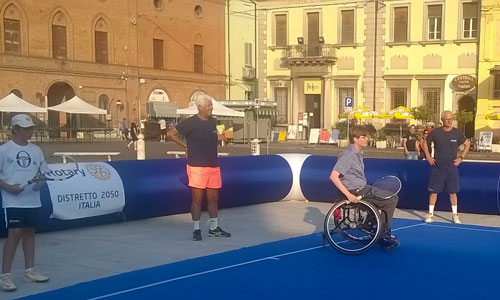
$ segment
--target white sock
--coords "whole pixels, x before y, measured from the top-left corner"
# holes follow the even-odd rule
[[[452,212],[454,215],[458,213],[458,206],[456,205],[452,205],[451,208],[452,208]]]
[[[436,205],[429,205],[429,214],[433,215],[434,210],[435,206]]]
[[[199,220],[197,221],[193,221],[194,223],[194,230],[199,230],[200,228],[200,221]]]
[[[213,230],[217,228],[218,226],[218,219],[217,217],[215,218],[210,218],[210,230]]]

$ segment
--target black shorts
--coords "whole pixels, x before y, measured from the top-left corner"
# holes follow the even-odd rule
[[[160,133],[163,135],[165,135],[167,133],[167,129],[160,129]]]
[[[8,208],[4,209],[6,221],[6,228],[35,228],[36,226],[40,208]]]
[[[439,167],[433,166],[430,173],[428,187],[428,191],[431,193],[438,193],[445,192],[451,194],[458,193],[460,190],[459,179],[459,175],[458,168],[454,166],[450,167]]]

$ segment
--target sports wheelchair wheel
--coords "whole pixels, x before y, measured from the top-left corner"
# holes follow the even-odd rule
[[[359,254],[368,250],[376,243],[381,234],[381,219],[377,208],[365,201],[361,200],[357,203],[353,203],[346,200],[342,200],[334,204],[327,214],[324,223],[324,237],[332,247],[345,254]]]

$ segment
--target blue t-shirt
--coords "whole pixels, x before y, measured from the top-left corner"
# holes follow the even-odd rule
[[[214,118],[210,117],[206,120],[202,120],[196,115],[195,115],[179,123],[176,127],[177,131],[186,138],[188,150],[187,163],[188,165],[198,167],[214,167],[218,166],[217,151],[217,137],[216,122]]]
[[[446,131],[441,127],[435,129],[430,132],[427,138],[428,143],[434,142],[434,157],[436,161],[436,167],[450,167],[454,166],[453,161],[456,159],[457,155],[458,146],[464,143],[466,139],[462,132],[455,128],[450,131]]]

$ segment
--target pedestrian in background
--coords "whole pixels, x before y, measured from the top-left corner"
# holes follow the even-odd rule
[[[131,124],[130,129],[130,137],[131,141],[127,144],[127,148],[130,149],[130,145],[134,144],[133,145],[133,149],[136,150],[137,150],[137,143],[138,137],[137,137],[139,133],[138,134],[138,129],[134,119]]]
[[[160,130],[160,142],[166,142],[167,125],[165,119],[161,118],[159,122]]]
[[[443,126],[432,130],[426,139],[427,143],[423,143],[423,147],[427,160],[431,166],[428,188],[429,194],[429,212],[424,221],[427,223],[433,222],[433,215],[435,204],[437,200],[437,194],[444,191],[449,194],[452,210],[452,223],[461,224],[458,214],[458,206],[457,193],[460,191],[458,166],[463,160],[469,151],[470,145],[469,140],[465,138],[464,134],[457,129],[453,127],[453,115],[451,111],[443,111],[441,118]],[[428,143],[434,142],[434,157],[431,156]],[[457,158],[457,153],[458,147],[463,144],[465,148]]]
[[[121,134],[120,138],[122,139],[120,140],[128,140],[128,128],[126,120],[126,118],[123,118],[119,125],[119,129]]]
[[[195,102],[198,110],[197,114],[183,121],[168,132],[168,136],[176,143],[186,149],[187,155],[187,166],[188,184],[192,190],[191,216],[194,223],[193,240],[198,241],[202,240],[200,225],[201,210],[201,206],[205,193],[207,197],[207,207],[210,220],[210,227],[208,231],[209,236],[224,237],[231,237],[230,233],[223,230],[218,224],[218,203],[219,195],[218,191],[222,186],[222,182],[220,170],[218,163],[217,146],[218,142],[217,138],[216,121],[212,116],[213,105],[210,97],[203,93],[197,93],[195,97]],[[180,138],[180,134],[186,138],[187,143]]]
[[[0,277],[0,288],[5,291],[13,291],[17,288],[11,277],[11,268],[19,242],[22,240],[22,247],[24,254],[25,265],[24,280],[32,282],[47,282],[49,278],[35,270],[35,232],[36,222],[41,204],[40,189],[45,182],[38,182],[23,189],[20,185],[29,181],[37,174],[40,163],[45,159],[39,147],[29,142],[33,134],[34,123],[29,115],[19,114],[12,117],[11,121],[12,129],[12,139],[0,146],[0,185],[2,197],[2,207],[4,208],[6,224],[8,231],[8,236],[4,243],[2,262],[2,273]]]
[[[416,130],[415,125],[411,125],[409,129],[409,133],[405,134],[403,138],[403,145],[405,157],[408,160],[417,160],[420,153],[418,138],[416,134]]]

